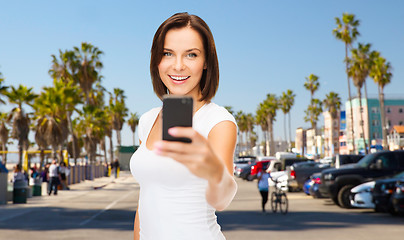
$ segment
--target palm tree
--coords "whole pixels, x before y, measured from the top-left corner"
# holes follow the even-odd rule
[[[6,126],[7,118],[8,118],[7,113],[0,113],[0,123],[1,121],[0,128],[0,139],[2,146],[2,151],[3,151],[2,155],[2,159],[6,164],[7,160],[7,153],[6,155],[7,147],[6,147],[9,137],[9,130]]]
[[[0,73],[0,103],[4,104],[6,103],[2,98],[3,95],[5,95],[8,88],[8,86],[4,86],[3,83],[6,80],[3,77],[1,71]]]
[[[130,117],[127,122],[130,127],[133,134],[133,146],[135,146],[135,135],[136,127],[137,127],[139,122],[139,118],[137,114],[138,113],[130,113]]]
[[[251,140],[255,139],[252,137],[254,132],[253,133],[254,122],[255,124],[254,117],[251,113],[248,113],[245,117],[246,124],[247,130],[246,138],[247,142],[247,151],[250,155],[252,150],[253,144]]]
[[[235,114],[235,118],[238,128],[238,141],[237,146],[238,144],[238,151],[239,153],[242,152],[243,140],[243,134],[246,130],[245,119],[245,114],[242,112],[244,111],[239,111]]]
[[[317,132],[317,123],[319,116],[322,112],[322,102],[318,99],[314,99],[316,98],[312,99],[311,103],[305,111],[306,117],[305,115],[304,120],[305,122],[309,122],[311,123],[311,127]]]
[[[331,91],[330,93],[326,95],[326,97],[323,101],[323,105],[328,112],[330,113],[331,119],[332,124],[333,124],[335,119],[338,118],[339,110],[340,110],[341,100],[338,94],[338,93],[333,92]],[[334,146],[334,139],[333,134],[331,134],[330,138],[331,140],[331,146]],[[331,132],[332,133],[333,133],[333,126]]]
[[[90,93],[92,86],[96,81],[100,80],[99,70],[101,70],[103,66],[102,61],[101,63],[100,58],[103,52],[96,47],[89,43],[83,42],[80,48],[74,47],[76,65],[78,68],[77,75],[77,79],[82,90],[85,96],[86,102],[87,104],[91,104],[90,99]]]
[[[353,123],[353,111],[351,101],[351,97],[350,80],[348,72],[348,61],[347,63],[348,55],[348,50],[351,48],[352,44],[360,34],[357,29],[359,25],[360,21],[355,19],[355,14],[344,13],[341,19],[337,17],[335,19],[337,26],[332,32],[335,37],[339,40],[343,41],[345,44],[345,53],[346,71],[347,75],[348,93],[350,105],[351,130],[351,135],[353,150],[355,153],[355,143]]]
[[[270,135],[269,155],[274,155],[275,153],[275,149],[273,131],[273,124],[276,119],[276,112],[279,108],[279,101],[275,94],[267,94],[267,98],[259,105],[259,111],[263,111],[265,113],[263,113],[266,117],[268,126],[268,130]]]
[[[114,88],[114,95],[110,94],[110,100],[109,105],[112,115],[112,128],[116,131],[117,135],[117,143],[120,148],[121,144],[121,136],[120,132],[122,129],[125,119],[124,119],[128,114],[128,109],[126,108],[124,99],[126,98],[123,90],[118,88]]]
[[[387,144],[386,121],[384,103],[384,87],[391,82],[392,74],[392,68],[389,62],[386,62],[386,59],[381,56],[379,52],[373,52],[371,58],[373,62],[373,65],[370,71],[369,76],[373,78],[374,82],[378,85],[378,91],[381,117],[382,133],[383,141],[382,143],[383,149],[387,149]]]
[[[268,125],[266,115],[262,105],[260,103],[260,107],[257,109],[256,114],[256,118],[255,120],[256,124],[260,126],[262,131],[264,135],[264,140],[265,144],[263,150],[264,148],[264,155],[267,156],[268,156],[269,152],[269,144],[268,129]]]
[[[306,90],[310,91],[311,95],[311,99],[310,100],[312,101],[314,94],[318,89],[320,85],[319,80],[318,82],[319,77],[313,74],[311,74],[305,79],[307,80],[304,84],[304,88],[305,86]]]
[[[362,131],[364,145],[366,155],[368,152],[367,143],[366,143],[363,117],[362,100],[361,89],[365,83],[366,79],[369,75],[370,70],[372,66],[372,60],[370,56],[370,50],[371,44],[364,44],[358,43],[358,49],[352,49],[351,51],[352,57],[348,61],[348,72],[349,76],[353,79],[353,82],[357,89],[358,93],[359,102],[360,110],[359,115],[360,113],[360,123]]]
[[[9,118],[12,122],[12,128],[11,137],[18,140],[19,156],[19,164],[22,164],[22,159],[23,149],[28,147],[28,136],[29,132],[30,120],[28,116],[24,111],[22,107],[24,103],[25,104],[32,106],[32,101],[38,96],[32,92],[32,88],[28,88],[20,84],[18,88],[11,86],[11,90],[5,94],[8,98],[8,102],[18,105],[10,112]]]
[[[287,91],[282,93],[282,95],[279,100],[280,102],[280,107],[282,111],[284,114],[284,136],[286,141],[286,115],[289,114],[289,140],[288,138],[289,151],[291,148],[291,136],[290,115],[290,111],[294,103],[294,99],[296,95],[294,94],[292,90],[288,89]]]

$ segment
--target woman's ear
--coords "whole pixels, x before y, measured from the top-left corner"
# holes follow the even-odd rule
[[[202,69],[206,70],[207,69],[207,65],[205,61],[204,66],[204,68]]]

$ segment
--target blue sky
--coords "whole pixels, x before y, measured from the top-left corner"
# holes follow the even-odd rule
[[[303,86],[306,77],[313,73],[320,77],[320,88],[314,97],[323,99],[328,92],[333,91],[338,92],[344,102],[348,97],[344,62],[344,44],[333,37],[332,30],[336,27],[334,17],[341,17],[343,12],[354,13],[360,22],[358,42],[371,43],[373,50],[380,51],[393,67],[393,82],[385,88],[386,96],[404,96],[404,1],[396,0],[378,1],[374,0],[336,1],[311,0],[305,1],[219,1],[123,1],[89,0],[51,1],[46,0],[36,1],[10,1],[0,0],[0,71],[6,79],[5,85],[23,84],[39,92],[43,87],[53,84],[48,72],[51,65],[51,54],[58,54],[59,49],[69,49],[88,41],[106,53],[101,57],[105,67],[100,73],[105,77],[102,84],[110,91],[117,87],[124,89],[129,110],[141,114],[151,108],[161,104],[153,92],[150,79],[149,68],[150,48],[153,36],[159,25],[174,13],[186,11],[200,16],[208,23],[215,37],[220,66],[220,84],[218,93],[214,100],[217,104],[232,106],[235,111],[241,110],[248,113],[255,113],[259,103],[263,101],[269,92],[279,96],[289,88],[296,93],[295,104],[292,109],[292,129],[310,126],[304,122],[304,111],[309,103],[310,94]],[[283,113],[279,110],[275,127],[275,138],[283,137]],[[132,135],[129,128],[125,126],[122,135],[124,145],[132,144]],[[372,79],[367,79],[368,94],[377,95],[377,89]],[[8,111],[12,106],[2,105],[0,111]]]

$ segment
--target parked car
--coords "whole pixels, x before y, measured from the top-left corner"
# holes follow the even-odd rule
[[[355,187],[351,189],[350,201],[352,207],[363,208],[369,208],[374,209],[375,205],[372,200],[372,195],[373,189],[375,185],[375,181],[369,181],[371,182],[366,182]]]
[[[237,174],[238,176],[239,177],[244,180],[252,181],[254,179],[251,175],[251,167],[256,164],[254,163],[243,167],[244,168],[239,169],[239,174]]]
[[[392,196],[392,203],[395,213],[404,214],[404,180],[398,180],[396,184],[396,189]]]
[[[312,182],[311,187],[309,189],[309,194],[314,198],[324,198],[324,197],[319,190],[319,188],[321,181],[321,172],[317,173],[312,174],[310,178]]]
[[[392,196],[393,194],[396,190],[396,185],[397,181],[404,180],[404,171],[390,178],[379,180],[376,181],[373,192],[373,201],[375,205],[375,211],[380,212],[389,212],[393,214],[395,213],[395,211],[392,202]]]
[[[240,156],[236,158],[234,162],[234,175],[237,175],[235,176],[240,177],[241,169],[248,165],[253,164],[256,162],[256,157],[254,156]]]
[[[322,195],[330,197],[335,203],[342,207],[349,208],[351,207],[350,198],[349,198],[351,189],[356,186],[364,182],[392,176],[404,170],[404,151],[382,151],[364,156],[357,164],[350,164],[346,167],[342,167],[338,169],[333,168],[324,170],[322,171],[321,180],[320,191]]]
[[[258,161],[254,162],[256,163],[252,165],[250,169],[250,176],[252,179],[252,180],[257,178],[257,175],[259,171],[263,168],[265,169],[269,169],[269,167],[272,161],[276,161],[276,158],[272,157],[267,157],[265,158],[259,158]]]
[[[360,155],[350,154],[349,155],[337,154],[333,160],[332,166],[336,168],[340,168],[341,165],[357,163],[358,162],[364,157],[364,155]]]
[[[298,190],[302,189],[305,182],[305,181],[309,180],[311,175],[314,173],[320,172],[325,169],[329,168],[331,166],[328,164],[323,164],[318,162],[310,161],[303,161],[305,162],[300,162],[292,164],[286,171],[288,176],[288,187],[290,191]]]

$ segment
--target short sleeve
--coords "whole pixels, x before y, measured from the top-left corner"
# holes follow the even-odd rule
[[[157,116],[161,109],[161,107],[157,107],[150,110],[142,115],[139,120],[138,131],[138,136],[140,141],[143,142],[147,140],[147,137],[151,128],[155,121]]]

